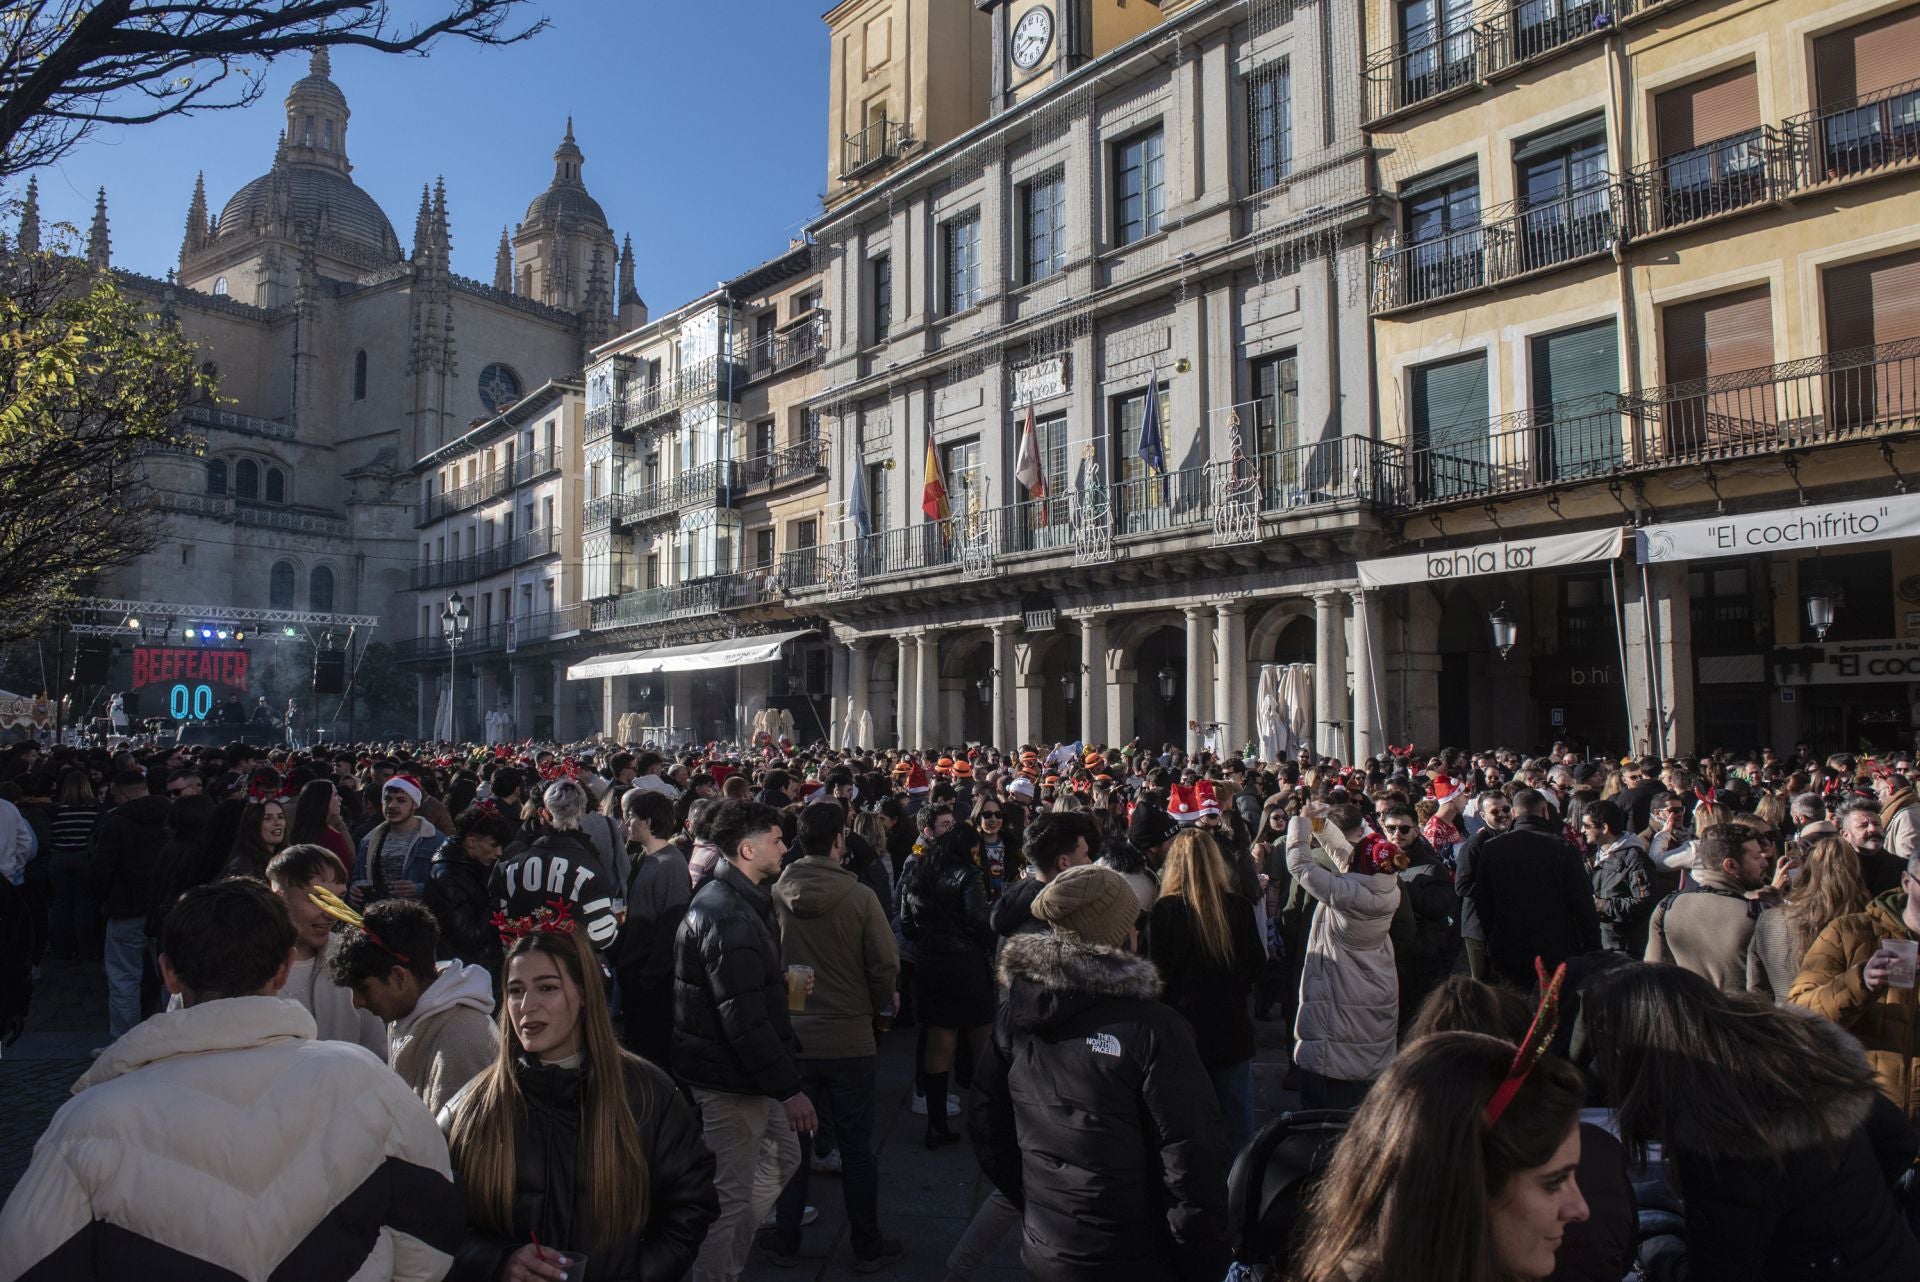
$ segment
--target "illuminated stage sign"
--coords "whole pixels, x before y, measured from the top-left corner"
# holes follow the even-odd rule
[[[176,720],[205,720],[219,701],[231,695],[245,695],[250,669],[250,654],[246,649],[199,647],[142,647],[133,649],[133,691],[152,686],[167,686],[167,713]]]

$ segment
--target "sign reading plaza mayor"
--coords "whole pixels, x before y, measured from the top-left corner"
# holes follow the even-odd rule
[[[1357,571],[1363,590],[1411,584],[1446,582],[1459,579],[1610,560],[1618,557],[1624,545],[1623,531],[1617,527],[1603,530],[1470,545],[1358,562]]]
[[[1920,535],[1920,494],[1793,508],[1648,526],[1636,533],[1636,553],[1639,563],[1652,563],[1816,547]]]

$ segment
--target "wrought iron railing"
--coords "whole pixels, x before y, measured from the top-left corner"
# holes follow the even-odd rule
[[[772,571],[755,569],[708,576],[671,585],[628,591],[614,598],[591,603],[590,626],[599,629],[665,622],[677,619],[706,616],[723,610],[738,609],[779,599],[780,581]]]
[[[1601,394],[1526,410],[1471,424],[1449,425],[1432,439],[1409,442],[1404,487],[1397,500],[1404,506],[1470,502],[1622,473],[1754,457],[1920,430],[1920,339],[1911,339],[1650,389],[1637,396]]]
[[[830,314],[822,309],[815,309],[802,319],[751,343],[748,350],[748,371],[753,376],[790,369],[804,364],[823,354],[828,346]]]
[[[428,497],[418,505],[417,526],[425,526],[433,521],[507,493],[515,487],[558,467],[554,448],[547,447],[516,455],[506,464],[488,470],[467,484]]]
[[[1587,37],[1607,31],[1629,14],[1657,7],[1666,0],[1494,0],[1469,11],[1444,14],[1395,43],[1370,51],[1365,62],[1366,118],[1369,123],[1549,55]],[[1436,0],[1434,10],[1444,8],[1443,0]]]
[[[1797,184],[1808,186],[1920,163],[1920,79],[1911,79],[1882,90],[1830,104],[1785,120],[1782,130],[1791,147]]]
[[[523,646],[581,630],[586,624],[588,613],[585,604],[575,604],[510,620],[508,624],[514,647]]]
[[[822,438],[813,438],[800,441],[790,446],[746,459],[739,464],[739,485],[746,490],[761,486],[775,487],[801,480],[814,479],[825,475],[829,462],[828,443]]]
[[[443,635],[436,633],[430,635],[400,639],[394,643],[394,651],[397,658],[403,661],[435,660],[444,664],[449,656],[449,646]],[[458,647],[460,657],[504,649],[507,639],[507,623],[493,623],[486,626],[471,626]]]
[[[642,431],[653,423],[690,405],[703,403],[716,397],[738,400],[747,376],[744,364],[730,356],[715,356],[687,365],[673,376],[631,388],[625,402],[624,421],[610,424],[609,431],[616,432],[625,430]]]
[[[1784,198],[1791,185],[1783,134],[1764,125],[1638,166],[1626,177],[1632,203],[1632,230],[1635,235],[1649,235]]]
[[[905,127],[882,117],[859,131],[846,135],[843,140],[840,179],[847,181],[897,158],[903,145],[909,141]]]
[[[1620,184],[1603,174],[1593,181],[1550,201],[1516,202],[1485,212],[1474,225],[1437,237],[1391,248],[1376,256],[1374,266],[1374,309],[1376,313],[1462,294],[1550,268],[1608,253],[1622,233],[1624,199]]]
[[[409,588],[416,591],[468,582],[507,570],[521,563],[554,553],[560,549],[559,532],[553,528],[535,531],[464,557],[424,563],[413,567],[409,576]]]

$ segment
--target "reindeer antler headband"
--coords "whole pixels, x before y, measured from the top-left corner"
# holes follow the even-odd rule
[[[1540,1002],[1526,1035],[1521,1042],[1505,1077],[1496,1088],[1483,1113],[1483,1124],[1489,1129],[1496,1124],[1514,1099],[1553,1039],[1559,1020],[1559,997],[1567,966],[1563,961],[1549,978],[1541,959],[1535,958],[1535,970],[1541,989]]]

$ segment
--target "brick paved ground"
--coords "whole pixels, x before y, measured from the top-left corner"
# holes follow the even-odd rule
[[[988,1190],[966,1143],[929,1153],[923,1147],[924,1119],[910,1112],[914,1032],[903,1028],[885,1039],[880,1057],[875,1141],[880,1159],[882,1230],[905,1241],[909,1249],[897,1269],[883,1275],[905,1282],[944,1282],[946,1258]],[[28,1162],[32,1146],[90,1061],[89,1050],[106,1044],[105,985],[98,964],[48,962],[43,971],[26,1034],[0,1061],[0,1198],[10,1191]],[[837,1176],[814,1176],[808,1198],[820,1211],[820,1221],[804,1233],[800,1266],[781,1270],[755,1255],[745,1282],[834,1282],[855,1277]],[[1277,1022],[1258,1025],[1261,1047],[1255,1067],[1258,1122],[1297,1102],[1279,1086],[1285,1067],[1285,1029]],[[975,1274],[972,1282],[1012,1282],[1025,1276],[1019,1263],[1017,1232],[1003,1244],[988,1269]]]

